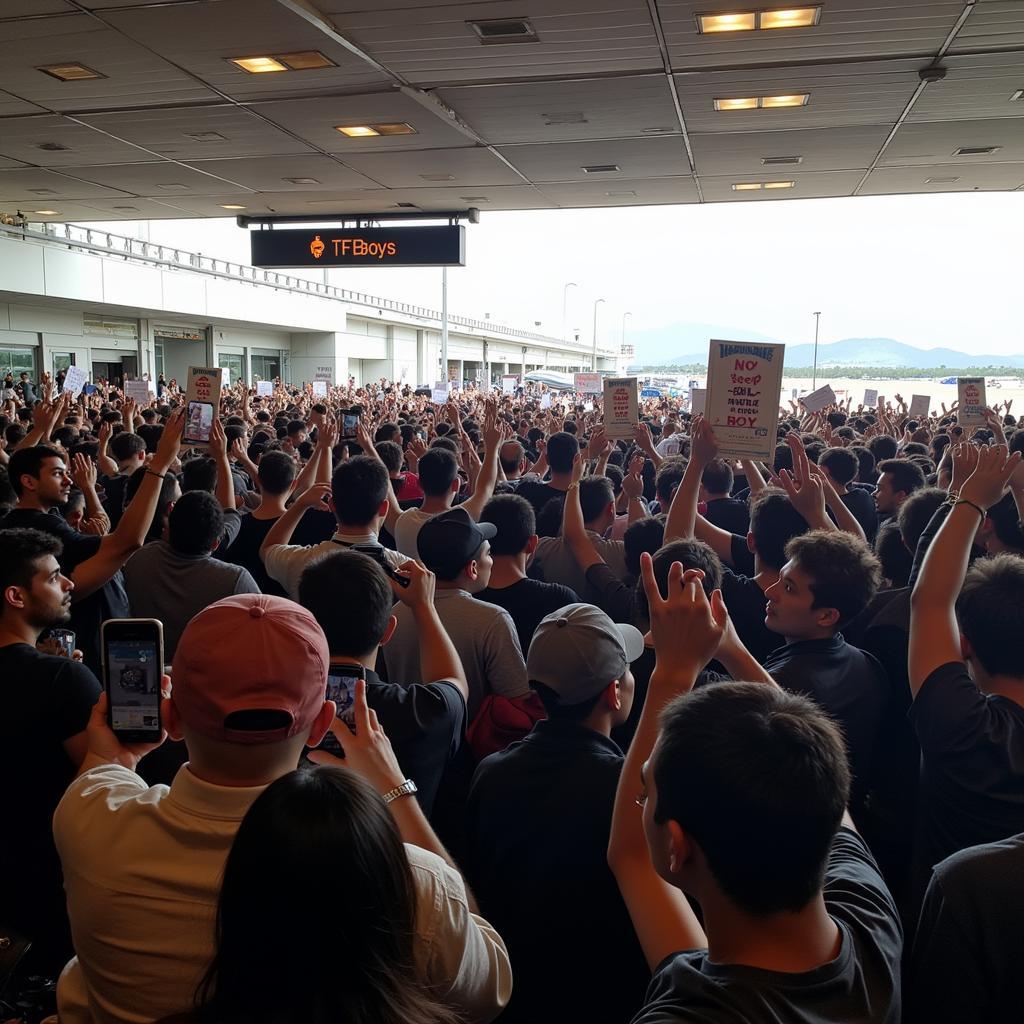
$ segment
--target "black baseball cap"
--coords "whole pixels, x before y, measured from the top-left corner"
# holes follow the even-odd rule
[[[417,541],[417,548],[421,561],[442,580],[453,580],[467,563],[474,559],[484,542],[494,538],[498,529],[491,523],[476,523],[465,509],[457,507],[426,520],[420,529]]]

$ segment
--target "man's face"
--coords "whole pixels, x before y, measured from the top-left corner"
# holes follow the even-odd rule
[[[893,483],[893,477],[891,473],[887,472],[881,474],[876,488],[875,497],[876,510],[880,513],[886,515],[892,515],[896,513],[906,496],[904,492],[894,490]]]
[[[62,574],[56,558],[51,555],[47,555],[39,560],[29,588],[25,593],[24,619],[35,629],[41,630],[66,623],[71,617],[71,593],[74,588],[73,582]]]
[[[789,639],[797,640],[819,635],[822,627],[820,620],[824,610],[811,608],[814,601],[810,577],[791,560],[782,568],[779,580],[765,591],[767,600],[765,624],[768,629]]]
[[[490,553],[490,546],[489,541],[484,541],[475,558],[477,573],[476,579],[472,583],[470,592],[475,593],[488,587],[493,565],[493,559]]]
[[[64,462],[62,458],[54,456],[46,458],[42,461],[39,477],[35,487],[35,492],[40,502],[45,505],[54,505],[65,502],[72,483]]]

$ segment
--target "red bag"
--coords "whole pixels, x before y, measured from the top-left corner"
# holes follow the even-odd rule
[[[504,749],[530,732],[536,722],[547,717],[543,704],[537,694],[532,691],[520,697],[510,698],[492,694],[486,697],[466,733],[466,739],[475,757],[478,761],[491,754]]]

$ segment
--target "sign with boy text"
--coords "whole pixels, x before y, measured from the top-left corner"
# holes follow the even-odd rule
[[[773,460],[776,441],[779,396],[781,391],[785,345],[772,343],[754,343],[712,340],[710,344],[705,415],[714,430],[719,445],[720,455],[727,457]]]
[[[957,411],[957,421],[960,426],[985,426],[985,415],[986,404],[985,381],[984,377],[957,377],[959,407]]]
[[[605,378],[603,406],[605,434],[611,440],[633,438],[636,427],[639,423],[639,402],[638,381],[636,377],[627,378]]]

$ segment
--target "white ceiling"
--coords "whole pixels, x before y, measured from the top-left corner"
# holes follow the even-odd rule
[[[823,0],[820,23],[809,29],[700,35],[695,14],[783,7],[724,0],[188,0],[0,0],[0,212],[26,211],[35,219],[99,220],[230,215],[224,206],[243,206],[247,215],[383,212],[410,204],[424,211],[591,207],[957,191],[1024,190],[1024,101],[1010,98],[1024,87],[1024,0]],[[251,76],[230,63],[230,58],[318,50],[334,63],[322,69]],[[473,19],[524,18],[531,20],[537,41],[484,45],[467,23]],[[715,98],[806,93],[811,101],[797,108],[715,111]],[[407,121],[416,134],[350,140],[334,126]],[[104,75],[97,80],[60,82],[37,67],[74,60]],[[793,180],[793,188],[736,192],[733,184]],[[923,85],[917,72],[936,65],[946,70],[945,80]],[[964,147],[998,146],[989,156],[955,156]],[[799,156],[796,165],[764,166],[763,159]]]

